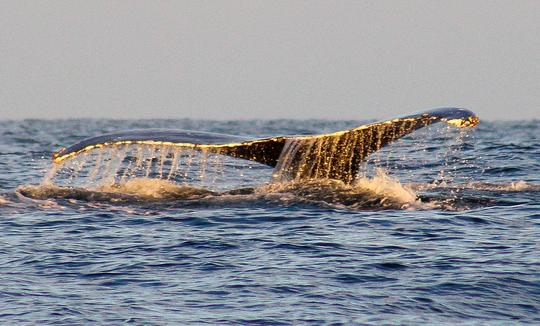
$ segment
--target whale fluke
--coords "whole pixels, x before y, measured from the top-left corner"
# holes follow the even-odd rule
[[[356,176],[361,162],[373,153],[390,143],[428,125],[442,121],[458,127],[472,127],[479,123],[478,117],[470,110],[455,108],[439,108],[389,120],[363,125],[353,129],[326,134],[303,136],[283,136],[260,139],[252,139],[230,135],[192,131],[156,130],[157,129],[127,131],[102,135],[86,139],[67,148],[63,148],[53,154],[53,162],[57,164],[82,153],[101,148],[123,145],[138,144],[171,146],[189,148],[258,162],[273,167],[281,174],[293,179],[329,178],[341,180],[347,183],[352,182]]]

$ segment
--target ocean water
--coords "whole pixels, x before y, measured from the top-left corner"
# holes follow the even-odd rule
[[[317,324],[497,324],[540,324],[540,121],[504,122],[482,122],[473,130],[458,130],[449,126],[433,126],[419,131],[374,154],[362,167],[358,180],[353,186],[330,180],[299,182],[272,179],[272,168],[241,160],[203,157],[187,158],[176,166],[170,162],[172,153],[160,155],[148,148],[137,148],[131,154],[104,148],[98,158],[84,155],[51,174],[51,152],[82,139],[107,132],[145,128],[179,128],[260,137],[288,134],[308,134],[342,130],[357,126],[361,121],[297,121],[93,120],[21,121],[0,121],[0,324],[106,324],[258,324],[262,325]],[[118,165],[135,152],[154,159],[141,162],[140,174],[123,174]]]

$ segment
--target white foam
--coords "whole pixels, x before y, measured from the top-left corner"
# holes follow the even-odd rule
[[[378,168],[374,177],[369,178],[363,177],[358,179],[354,184],[354,186],[360,188],[368,190],[375,194],[375,195],[383,197],[383,201],[388,199],[399,202],[404,204],[405,208],[425,208],[426,204],[421,202],[418,198],[417,194],[409,187],[402,184],[398,179],[388,176],[382,168]]]

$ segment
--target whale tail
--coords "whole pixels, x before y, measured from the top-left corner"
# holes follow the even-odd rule
[[[356,176],[361,163],[371,154],[394,141],[428,125],[442,121],[458,127],[473,127],[480,121],[475,114],[467,109],[449,108],[440,108],[402,117],[360,126],[352,129],[328,134],[304,136],[283,136],[260,139],[250,139],[229,135],[190,131],[156,130],[138,130],[107,134],[86,139],[67,148],[63,148],[53,154],[53,162],[59,164],[80,154],[102,148],[133,144],[162,145],[189,148],[258,162],[275,168],[277,174],[294,179],[306,179],[327,178],[341,180],[346,183],[352,182]]]

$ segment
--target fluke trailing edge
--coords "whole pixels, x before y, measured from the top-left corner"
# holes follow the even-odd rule
[[[67,148],[63,148],[53,154],[53,161],[58,164],[79,154],[101,148],[135,144],[182,147],[254,161],[279,168],[280,173],[292,179],[303,179],[326,178],[337,179],[349,183],[356,177],[360,164],[372,153],[377,151],[386,145],[425,126],[442,121],[458,127],[471,127],[477,125],[479,120],[474,113],[467,109],[451,108],[440,108],[402,117],[361,126],[353,129],[327,134],[304,136],[283,136],[261,139],[250,139],[236,136],[193,131],[155,130],[137,130],[106,134],[86,139]]]

